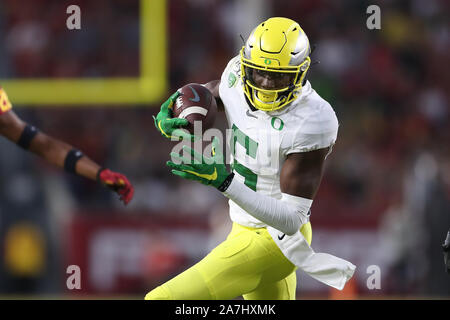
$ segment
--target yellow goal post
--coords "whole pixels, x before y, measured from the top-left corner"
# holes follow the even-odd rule
[[[167,48],[166,11],[166,0],[139,0],[140,38],[140,71],[138,77],[96,78],[46,78],[24,79],[0,79],[0,85],[5,88],[12,103],[19,105],[34,106],[50,105],[62,107],[66,106],[79,107],[96,104],[101,104],[111,106],[121,106],[133,104],[147,104],[156,103],[166,92],[168,85],[166,59]]]

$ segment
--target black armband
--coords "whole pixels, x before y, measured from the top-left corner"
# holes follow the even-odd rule
[[[227,177],[224,181],[218,188],[219,191],[221,192],[225,192],[228,188],[232,181],[234,177],[234,172],[227,176]]]
[[[101,183],[100,175],[102,172],[103,171],[107,169],[105,167],[101,167],[98,171],[96,175],[96,181],[100,183]]]
[[[18,145],[24,149],[29,149],[31,142],[38,132],[38,131],[34,126],[27,124],[24,129],[18,141],[17,140],[17,145]]]
[[[76,173],[76,169],[75,171],[77,161],[85,155],[80,151],[76,149],[71,149],[67,154],[64,163],[64,169],[68,172],[72,173]]]

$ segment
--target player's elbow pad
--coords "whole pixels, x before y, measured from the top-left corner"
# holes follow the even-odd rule
[[[313,200],[287,194],[282,192],[282,196],[281,203],[283,204],[286,211],[283,216],[288,220],[283,224],[284,230],[278,229],[288,235],[292,235],[296,233],[301,227],[301,226],[309,221],[310,209]]]
[[[300,228],[302,224],[300,221],[300,219],[295,219],[293,224],[285,229],[283,230],[279,230],[281,231],[287,235],[290,236],[296,233]]]
[[[300,224],[299,226],[293,229],[291,229],[279,230],[281,231],[285,234],[289,236],[294,235],[300,228]]]

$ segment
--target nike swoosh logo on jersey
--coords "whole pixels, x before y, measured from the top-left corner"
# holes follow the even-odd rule
[[[200,98],[196,90],[190,86],[189,87],[192,91],[194,94],[194,98],[189,98],[190,101],[195,102],[199,102],[200,100]]]
[[[287,234],[283,234],[280,238],[280,235],[278,235],[278,239],[280,240],[284,240],[283,239],[286,235]]]
[[[257,119],[258,117],[252,114],[251,114],[249,110],[247,110],[246,113],[247,116],[252,117]]]
[[[182,170],[184,171],[195,175],[208,180],[212,181],[216,180],[218,176],[217,174],[217,170],[218,169],[214,168],[214,172],[211,174],[201,174],[193,171],[187,170]]]

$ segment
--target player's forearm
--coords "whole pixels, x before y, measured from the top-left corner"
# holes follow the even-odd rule
[[[258,193],[250,189],[242,183],[233,178],[231,185],[222,193],[227,197],[232,200],[248,213],[265,223],[289,235],[291,235],[298,231],[302,225],[308,222],[309,209],[313,200],[283,194],[283,198],[280,200]]]
[[[217,105],[219,111],[223,111],[224,110],[224,106],[222,101],[220,97],[219,90],[220,80],[213,80],[203,85],[210,90],[211,94],[215,97]]]
[[[103,185],[109,188],[118,194],[121,200],[126,205],[133,199],[134,189],[127,177],[122,174],[101,167],[96,163],[90,159],[79,150],[66,143],[39,132],[30,142],[29,150],[42,157],[50,163],[62,168],[67,172],[79,175],[92,180],[97,180]]]
[[[216,98],[220,98],[219,94],[219,90],[220,80],[214,80],[202,85],[205,87],[210,90],[211,94]]]
[[[68,144],[56,139],[42,133],[40,133],[31,141],[29,150],[38,155],[50,163],[61,168],[65,168],[67,157],[70,151],[74,149],[74,147]],[[100,168],[101,167],[86,156],[84,154],[75,164],[75,173],[79,175],[95,181],[97,173]]]

